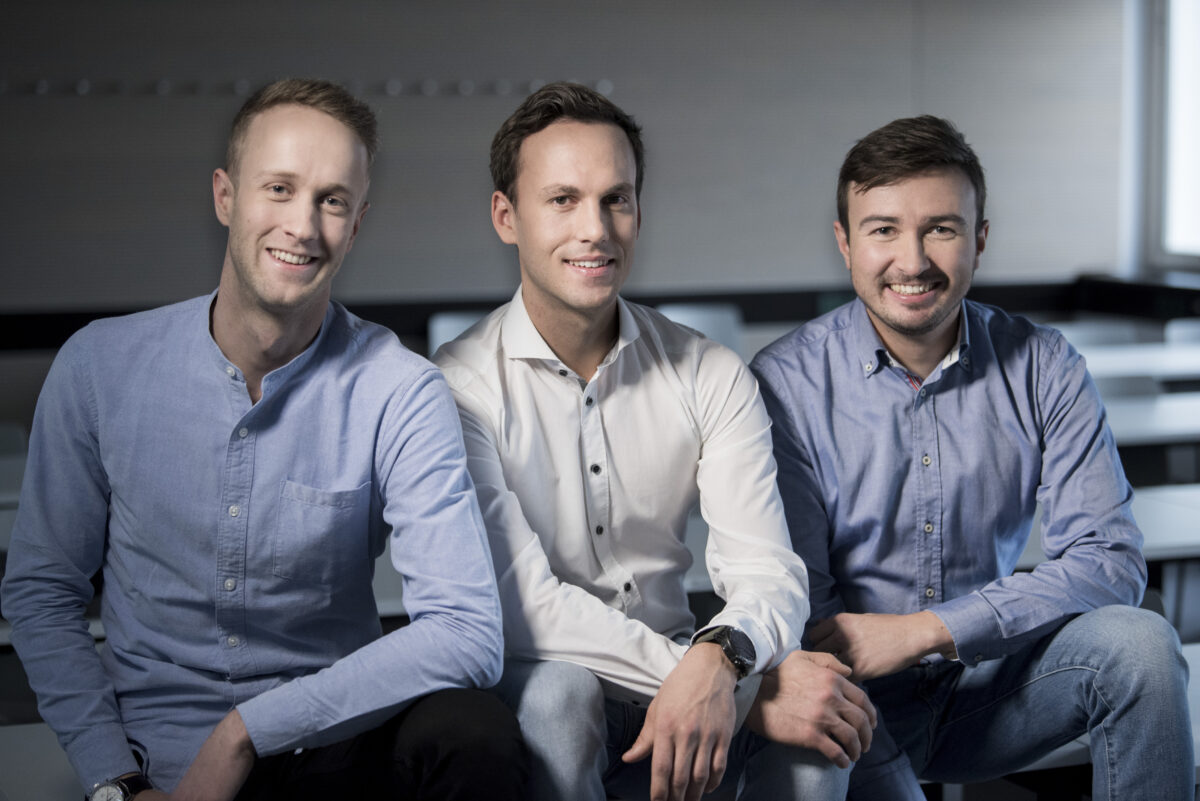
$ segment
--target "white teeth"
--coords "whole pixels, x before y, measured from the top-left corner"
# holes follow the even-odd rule
[[[294,254],[284,251],[271,248],[270,253],[276,258],[287,263],[295,265],[302,265],[307,264],[313,261],[314,257]]]
[[[910,285],[902,284],[892,284],[888,287],[896,293],[906,295],[915,295],[930,291],[933,288],[931,284]]]
[[[608,260],[570,260],[567,262],[573,266],[584,268],[596,268],[604,266],[608,263]]]

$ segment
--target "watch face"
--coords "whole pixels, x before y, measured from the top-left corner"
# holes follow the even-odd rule
[[[96,788],[90,797],[89,801],[125,801],[125,795],[121,789],[114,785],[110,784],[105,784]]]

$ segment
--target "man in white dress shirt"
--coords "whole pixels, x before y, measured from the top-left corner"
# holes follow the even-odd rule
[[[869,745],[875,709],[833,656],[797,652],[808,609],[806,568],[792,550],[775,481],[769,426],[754,380],[736,354],[617,295],[630,270],[641,221],[642,146],[637,123],[604,97],[580,85],[547,85],[529,97],[499,129],[491,148],[493,224],[502,241],[517,246],[522,282],[512,300],[436,354],[459,406],[472,474],[489,534],[504,609],[507,661],[498,691],[517,713],[534,758],[531,787],[538,798],[603,800],[607,793],[662,799],[694,799],[719,787],[726,798],[841,798],[849,767]],[[698,500],[710,529],[706,566],[725,607],[697,630],[682,581],[692,560],[683,540],[688,512]]]

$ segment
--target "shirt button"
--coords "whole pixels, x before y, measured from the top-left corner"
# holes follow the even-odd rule
[[[249,430],[245,427],[239,428],[238,435],[240,438],[244,438],[248,436]]]
[[[589,407],[593,405],[593,400],[590,396],[585,401],[585,405]]]
[[[872,363],[868,363],[864,365],[864,370],[869,373],[870,372],[874,369],[874,365]]]
[[[983,655],[981,654],[976,654],[973,660],[977,663],[983,661]]]
[[[625,592],[629,592],[632,588],[632,584],[628,582],[623,585],[623,587]]]
[[[919,392],[920,397],[925,397],[927,393],[926,389],[922,388]]]
[[[561,369],[558,371],[559,375],[564,377],[568,375],[568,371],[565,369]]]
[[[927,522],[924,526],[924,530],[927,534],[933,532],[934,528],[933,523]]]
[[[227,645],[230,647],[237,647],[240,643],[239,639],[236,635],[232,635],[227,638]]]
[[[236,580],[232,578],[226,578],[223,584],[225,590],[230,591],[234,590],[236,588],[237,584]]]
[[[239,516],[241,511],[238,505],[234,504],[229,507],[228,511],[230,516],[235,518]]]
[[[932,458],[928,455],[924,455],[921,460],[923,465],[928,466],[932,463]]]
[[[595,533],[598,535],[602,535],[604,532],[604,527],[601,525],[597,525],[595,528]]]
[[[229,377],[234,377],[236,374],[236,370],[233,366],[227,365],[225,371]]]
[[[927,598],[933,598],[935,594],[935,590],[931,587],[926,587],[924,593]]]
[[[592,464],[590,467],[591,472],[594,474],[598,474],[602,471],[600,465],[596,464]]]

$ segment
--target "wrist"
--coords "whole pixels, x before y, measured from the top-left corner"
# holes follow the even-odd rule
[[[745,678],[755,666],[756,655],[753,643],[745,633],[731,626],[721,625],[707,629],[693,639],[693,648],[702,645],[716,645],[734,672],[736,681]]]

